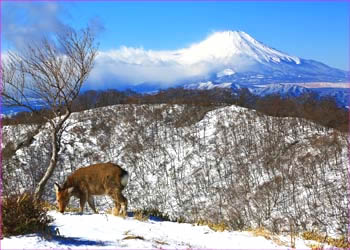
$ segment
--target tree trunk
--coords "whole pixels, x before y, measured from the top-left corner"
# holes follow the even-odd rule
[[[57,163],[59,148],[58,138],[58,134],[56,129],[53,129],[51,133],[51,146],[52,150],[50,162],[48,167],[43,177],[42,177],[35,190],[35,197],[38,201],[39,200],[41,199],[44,192],[44,189],[48,180],[50,179],[56,167]]]

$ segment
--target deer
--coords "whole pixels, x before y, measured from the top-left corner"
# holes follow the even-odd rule
[[[58,211],[63,214],[72,196],[76,197],[80,199],[80,206],[79,213],[82,214],[87,201],[94,213],[98,213],[95,207],[93,196],[98,195],[108,195],[113,201],[115,206],[112,211],[113,215],[117,216],[119,215],[126,216],[127,208],[127,199],[123,196],[122,192],[128,182],[129,175],[128,172],[116,164],[108,162],[110,163],[100,163],[77,169],[68,177],[61,187],[56,181],[54,185],[56,193],[56,199],[58,206]]]

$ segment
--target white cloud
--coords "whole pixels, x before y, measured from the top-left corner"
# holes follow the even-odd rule
[[[57,1],[40,2],[36,1],[28,2],[12,2],[8,1],[2,4],[2,14],[1,18],[2,26],[2,39],[11,45],[12,49],[20,49],[25,48],[29,43],[40,42],[44,37],[49,39],[52,34],[58,34],[65,31],[71,27],[66,22],[66,18],[70,19],[69,9],[65,7]],[[99,17],[91,17],[88,22],[88,26],[93,33],[97,35],[105,29]]]
[[[94,84],[102,85],[105,82],[109,82],[115,80],[115,82],[123,82],[128,84],[135,85],[142,83],[155,83],[160,85],[166,87],[186,79],[190,79],[203,78],[213,71],[217,67],[210,61],[192,59],[194,60],[188,60],[188,54],[186,50],[168,51],[163,51],[145,50],[141,48],[122,47],[119,49],[99,53],[96,59],[96,63],[88,82],[94,82]]]
[[[8,2],[4,3],[2,19],[3,27],[2,32],[4,39],[13,44],[17,48],[22,48],[28,44],[28,42],[38,41],[52,32],[58,32],[67,26],[60,21],[59,16],[62,10],[59,4],[54,2],[37,2],[33,3],[25,2],[21,2],[12,3]]]

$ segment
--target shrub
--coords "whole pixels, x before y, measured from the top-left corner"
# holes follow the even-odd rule
[[[149,219],[149,215],[147,215],[144,211],[138,210],[134,212],[134,217],[136,220],[143,221],[147,221]]]
[[[45,232],[45,229],[47,229],[49,223],[53,221],[51,217],[47,215],[47,210],[45,207],[44,202],[36,201],[33,194],[27,193],[16,195],[11,195],[3,199],[2,210],[2,230],[3,236],[7,237],[8,236],[19,235],[38,232]]]
[[[152,208],[148,208],[146,209],[139,209],[132,212],[134,218],[141,221],[145,221],[149,219],[154,219],[162,221],[166,221],[179,222],[185,222],[180,220],[182,220],[182,218],[180,218],[176,220],[171,220],[168,215],[163,213],[157,209]]]

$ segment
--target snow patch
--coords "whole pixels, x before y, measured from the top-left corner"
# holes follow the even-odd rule
[[[218,84],[215,84],[210,81],[206,81],[208,82],[201,82],[197,83],[189,84],[184,87],[187,89],[193,89],[206,90],[210,90],[216,88],[231,88],[232,84],[231,82],[226,82]]]
[[[80,215],[72,213],[67,213],[63,215],[54,211],[48,212],[55,220],[51,225],[52,232],[56,231],[60,234],[48,239],[36,234],[17,236],[1,239],[1,245],[2,249],[21,249],[24,247],[30,249],[47,249],[51,248],[70,249],[119,249],[123,248],[134,249],[153,249],[157,248],[178,249],[201,248],[224,249],[289,249],[288,244],[288,238],[285,239],[281,238],[282,245],[278,245],[274,242],[266,239],[261,236],[257,237],[248,232],[216,232],[205,226],[195,226],[191,224],[183,223],[151,221],[151,220],[142,222],[129,217],[125,218],[117,217],[106,214],[88,214]],[[304,241],[297,239],[296,244],[296,248],[303,249],[308,249]]]

